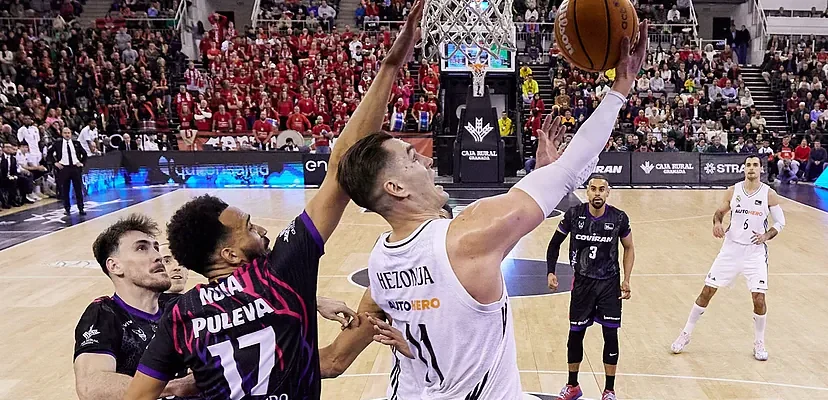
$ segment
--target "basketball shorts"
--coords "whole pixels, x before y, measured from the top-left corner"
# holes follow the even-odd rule
[[[719,253],[713,263],[705,281],[705,285],[716,288],[732,286],[737,276],[741,274],[745,276],[748,288],[752,292],[765,293],[768,288],[768,254],[766,245],[741,244],[726,239]]]
[[[584,330],[595,322],[605,327],[620,328],[622,306],[620,282],[620,275],[607,279],[593,279],[576,274],[571,294],[570,311],[570,330]]]

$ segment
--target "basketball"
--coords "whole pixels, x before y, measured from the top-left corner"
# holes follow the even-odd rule
[[[632,48],[637,39],[639,21],[635,8],[630,0],[563,0],[556,16],[554,30],[556,42],[564,58],[577,68],[592,72],[602,72],[616,67],[620,59],[620,46],[623,36],[630,36]]]

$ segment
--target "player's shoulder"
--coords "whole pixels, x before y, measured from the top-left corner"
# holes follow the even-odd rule
[[[606,212],[610,213],[610,215],[620,219],[624,218],[628,219],[629,218],[626,212],[612,205],[607,204],[607,207]]]
[[[101,313],[115,315],[117,314],[116,310],[117,306],[113,298],[109,296],[102,296],[93,300],[86,308],[83,315],[90,314],[96,314]]]
[[[98,326],[107,325],[117,325],[122,320],[122,316],[118,311],[119,309],[112,297],[106,296],[102,296],[92,301],[85,309],[78,322],[76,329],[83,329],[91,324],[97,324]]]
[[[571,207],[566,211],[565,216],[569,217],[584,216],[588,211],[589,203],[581,203]]]

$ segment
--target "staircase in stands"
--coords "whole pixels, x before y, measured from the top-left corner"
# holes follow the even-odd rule
[[[336,26],[341,30],[347,25],[351,26],[353,31],[355,27],[355,12],[359,5],[361,0],[341,0],[339,4],[336,20]]]
[[[538,83],[539,95],[543,101],[546,109],[544,116],[549,114],[551,108],[554,103],[552,78],[549,74],[549,68],[545,65],[536,65],[528,64],[532,71],[533,79]],[[528,158],[534,155],[534,144],[531,139],[532,135],[528,132],[524,132],[522,136],[523,140],[523,157]],[[525,122],[529,119],[530,113],[530,105],[526,104],[519,100],[522,105],[522,110],[521,121]],[[522,91],[519,90],[519,95],[522,95]]]
[[[750,91],[754,101],[755,109],[760,111],[767,123],[765,130],[780,133],[786,133],[789,131],[782,103],[777,94],[773,93],[761,74],[761,70],[757,67],[751,66],[742,66],[742,78],[746,86]]]
[[[80,17],[82,21],[87,21],[93,24],[95,20],[100,18],[104,18],[111,8],[112,0],[88,0],[83,7],[83,12]]]

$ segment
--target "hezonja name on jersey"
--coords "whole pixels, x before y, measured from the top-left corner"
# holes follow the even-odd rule
[[[386,290],[404,288],[433,284],[434,282],[426,266],[422,266],[418,267],[415,267],[408,270],[380,272],[376,274],[376,275],[381,287]]]
[[[611,242],[613,239],[613,237],[598,236],[592,235],[592,236],[580,234],[576,234],[574,239],[593,242]]]

